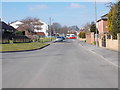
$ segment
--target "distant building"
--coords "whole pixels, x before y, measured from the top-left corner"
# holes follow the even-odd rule
[[[99,32],[99,34],[104,33],[108,33],[108,14],[107,14],[103,16],[97,21],[96,25]]]

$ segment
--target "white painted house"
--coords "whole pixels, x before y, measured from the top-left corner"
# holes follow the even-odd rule
[[[14,21],[16,22],[11,22],[10,25],[16,29],[21,25],[24,24],[20,21]]]
[[[34,31],[37,32],[44,32],[45,36],[48,36],[48,25],[44,22],[40,20],[38,21],[40,22],[44,25],[35,25],[34,27]],[[40,29],[35,29],[38,27]]]

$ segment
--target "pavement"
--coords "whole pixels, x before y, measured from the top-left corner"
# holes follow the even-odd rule
[[[81,41],[78,41],[80,46],[81,46],[93,53],[100,56],[102,58],[108,62],[112,64],[118,68],[118,59],[119,61],[118,56],[119,52],[107,49],[103,47],[104,48],[96,47],[95,45],[91,45]]]
[[[93,53],[86,48],[82,46],[85,43],[82,43],[77,40],[67,40],[63,42],[51,43],[51,45],[40,50],[25,52],[24,52],[2,53],[2,87],[5,88],[118,88],[118,68],[112,64],[106,61],[100,56],[96,54]]]

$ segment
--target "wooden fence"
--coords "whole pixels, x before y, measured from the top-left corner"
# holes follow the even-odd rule
[[[12,40],[13,42],[14,43],[24,43],[31,42],[31,39],[25,36],[21,35],[18,36],[19,35],[13,36]]]
[[[0,43],[2,44],[6,44],[10,43],[10,39],[13,43],[24,43],[31,42],[31,39],[26,36],[22,35],[13,35],[3,34],[1,38],[0,39]]]

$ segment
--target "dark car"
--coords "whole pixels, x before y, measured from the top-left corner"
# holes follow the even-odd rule
[[[65,40],[65,37],[62,36],[63,40]]]

